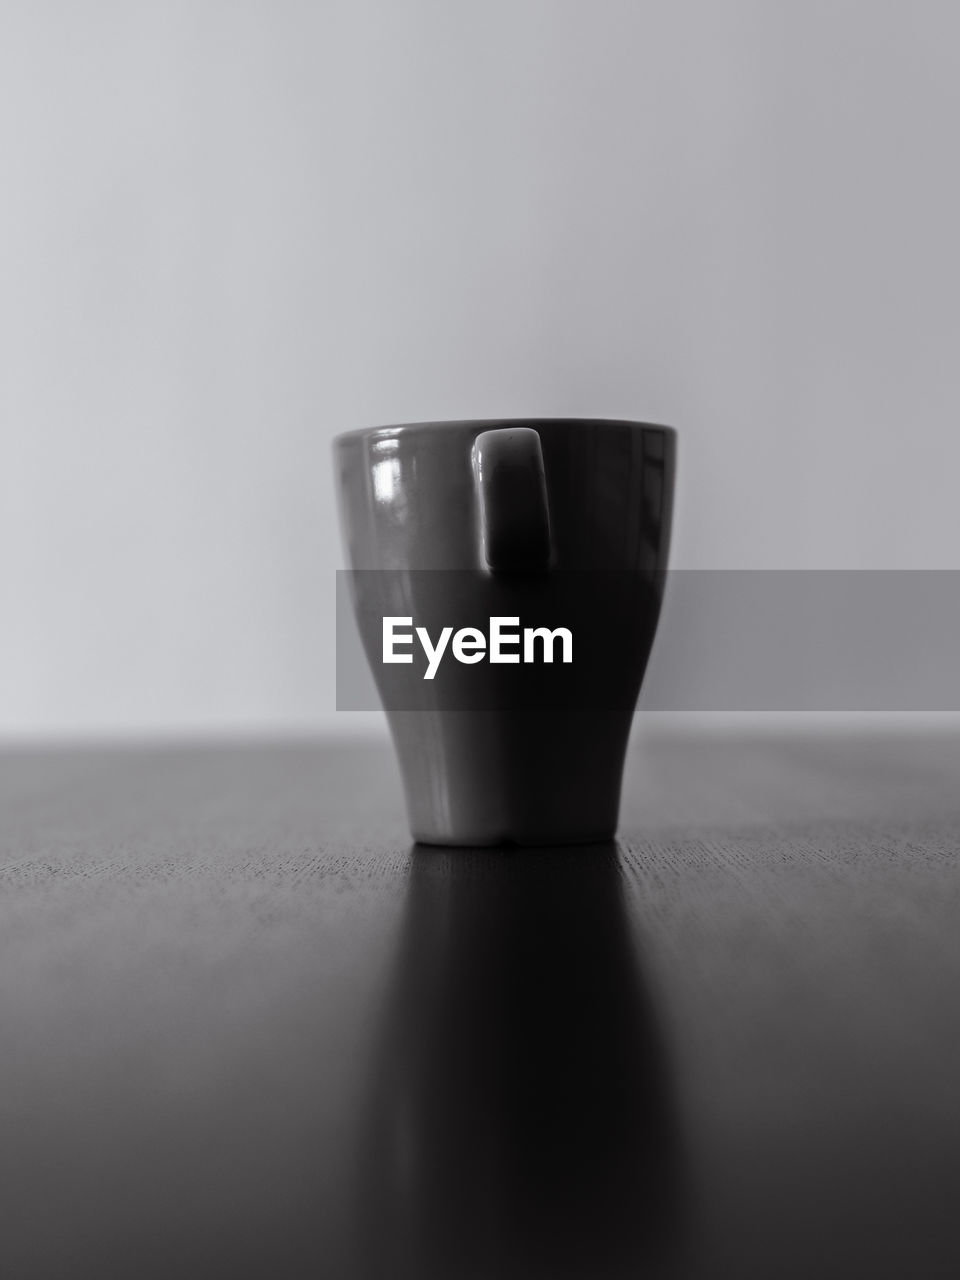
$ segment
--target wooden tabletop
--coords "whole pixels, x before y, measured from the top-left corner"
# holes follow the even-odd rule
[[[504,853],[410,848],[390,750],[356,743],[6,752],[0,756],[0,1269],[3,1277],[298,1277],[909,1276],[960,1276],[960,734],[646,733],[629,760],[621,835],[617,846]]]

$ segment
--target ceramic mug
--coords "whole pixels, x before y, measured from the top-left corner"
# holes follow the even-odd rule
[[[349,432],[334,441],[340,513],[358,628],[389,723],[400,766],[413,839],[430,844],[465,845],[592,843],[609,839],[616,830],[623,768],[631,722],[659,616],[669,549],[677,437],[671,428],[620,420],[533,419],[422,423]],[[546,665],[546,643],[525,663],[512,656],[498,666],[475,657],[446,661],[439,679],[426,681],[423,669],[405,659],[385,663],[385,619],[399,617],[433,635],[473,614],[564,626],[573,638],[571,662]]]

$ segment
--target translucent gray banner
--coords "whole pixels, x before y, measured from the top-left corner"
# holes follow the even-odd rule
[[[607,573],[567,575],[560,588],[538,596],[536,580],[517,579],[507,600],[498,597],[495,607],[518,622],[499,630],[518,639],[500,650],[522,660],[496,666],[490,662],[489,601],[475,587],[483,575],[450,571],[340,571],[337,580],[337,705],[340,710],[469,708],[497,704],[589,708],[633,703],[632,673],[643,677],[640,706],[651,711],[738,711],[935,712],[960,710],[960,571],[736,571],[674,570],[659,580]],[[410,624],[396,624],[397,654],[411,654],[412,663],[384,668],[377,608],[384,601]],[[535,637],[530,663],[523,663],[524,628],[572,631],[572,661],[564,665],[559,637],[553,637],[554,664],[542,661],[544,638]],[[469,626],[484,632],[485,649],[461,643],[460,653],[475,659],[470,666],[454,657],[456,630]],[[420,625],[434,651],[444,626],[452,630],[430,680],[424,679],[431,662],[415,634]],[[365,601],[368,660],[353,611],[359,590]],[[664,585],[663,605],[645,675],[643,657]],[[429,617],[416,616],[424,598]]]

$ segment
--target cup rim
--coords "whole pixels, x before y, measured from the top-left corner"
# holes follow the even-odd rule
[[[371,426],[349,430],[335,435],[332,442],[336,446],[365,438],[385,438],[441,429],[489,430],[510,427],[533,427],[554,425],[576,425],[594,427],[609,427],[628,428],[641,431],[650,430],[660,432],[676,438],[677,432],[675,428],[663,424],[638,420],[582,417],[544,417],[488,418],[453,420],[433,420]]]

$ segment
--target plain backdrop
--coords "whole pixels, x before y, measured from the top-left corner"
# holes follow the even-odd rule
[[[334,572],[340,561],[329,439],[350,427],[418,419],[546,414],[636,417],[673,424],[681,433],[674,564],[689,567],[960,568],[960,164],[960,10],[946,2],[542,0],[309,0],[3,1],[0,32],[0,735],[29,736],[349,728],[334,710]]]

